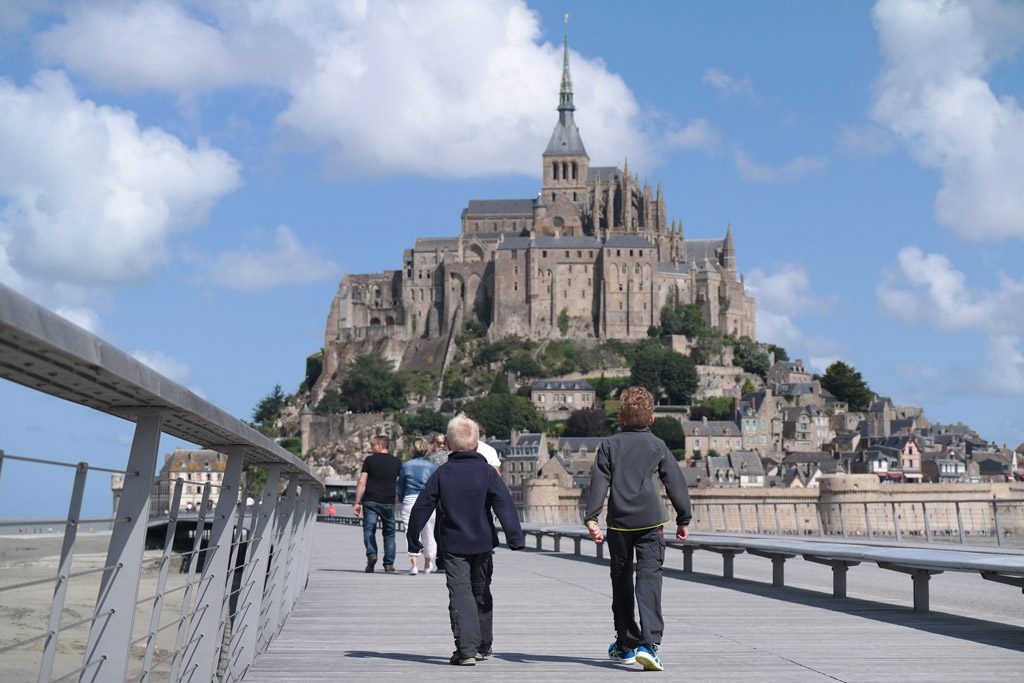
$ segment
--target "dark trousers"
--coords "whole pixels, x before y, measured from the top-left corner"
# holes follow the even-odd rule
[[[393,566],[396,554],[395,526],[395,505],[370,501],[363,501],[363,520],[364,542],[367,556],[377,556],[378,552],[376,540],[376,529],[379,518],[382,526],[384,553],[383,566],[388,567]]]
[[[621,648],[634,649],[641,644],[661,644],[664,626],[661,608],[662,571],[665,549],[664,535],[661,526],[653,529],[640,531],[626,531],[608,530],[606,540],[610,556],[610,570],[612,585],[612,608],[617,642]],[[639,628],[635,619],[634,605],[638,606],[640,621]]]
[[[446,580],[449,593],[449,608],[452,631],[454,636],[456,649],[462,657],[469,657],[489,650],[493,641],[492,620],[493,603],[490,588],[493,571],[493,554],[489,552],[471,555],[460,555],[444,552],[444,561]]]

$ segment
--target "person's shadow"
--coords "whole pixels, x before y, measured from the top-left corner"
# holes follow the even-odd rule
[[[535,662],[578,664],[597,667],[602,669],[617,668],[614,662],[576,657],[556,655],[545,655],[514,652],[495,653],[492,658],[515,663],[537,663]],[[368,659],[383,659],[407,662],[413,662],[425,664],[451,666],[447,657],[428,656],[406,653],[370,651],[347,651],[344,656],[353,658]]]

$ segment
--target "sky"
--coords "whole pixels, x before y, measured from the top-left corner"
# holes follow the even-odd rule
[[[872,389],[902,405],[921,405],[931,421],[968,423],[989,440],[1012,447],[1024,441],[1024,68],[1024,3],[940,1],[647,2],[476,0],[270,2],[261,0],[59,2],[8,0],[0,5],[0,281],[102,337],[242,419],[276,383],[293,392],[302,379],[306,356],[321,349],[328,307],[344,274],[401,268],[402,252],[419,236],[454,236],[469,199],[533,197],[540,187],[541,154],[557,118],[564,12],[569,12],[570,55],[578,124],[593,165],[622,165],[664,190],[668,212],[691,238],[722,237],[732,224],[739,267],[757,301],[758,339],[782,345],[817,372],[839,358],[860,369]],[[126,461],[133,425],[2,382],[0,389],[0,448],[9,453],[118,467]],[[0,485],[0,516],[60,510],[67,498],[62,478],[9,476],[17,465],[8,461]],[[92,477],[86,508],[109,512],[109,481]],[[181,443],[165,436],[162,451]]]

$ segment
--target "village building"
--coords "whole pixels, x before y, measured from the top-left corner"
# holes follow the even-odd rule
[[[572,412],[582,409],[591,409],[595,407],[596,399],[596,391],[588,382],[581,380],[543,380],[532,383],[531,388],[531,401],[547,420],[566,420]]]

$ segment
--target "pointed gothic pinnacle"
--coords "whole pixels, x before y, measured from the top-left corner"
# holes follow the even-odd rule
[[[575,109],[573,101],[573,94],[569,62],[568,33],[568,22],[569,16],[567,11],[564,15],[563,57],[563,71],[560,92],[559,111],[572,111]]]

